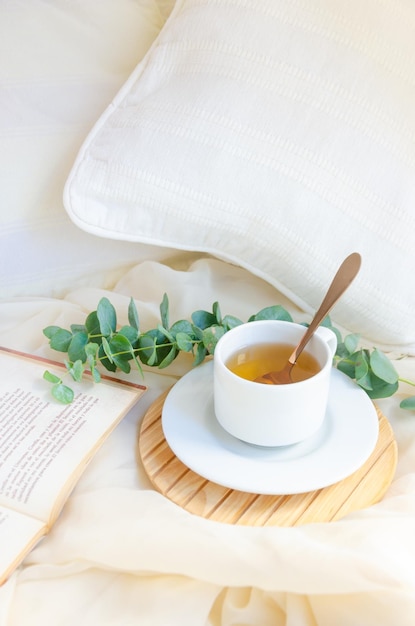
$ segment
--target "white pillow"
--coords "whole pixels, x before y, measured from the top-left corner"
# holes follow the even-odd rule
[[[338,265],[349,252],[359,251],[363,258],[361,274],[331,314],[336,322],[367,337],[378,345],[415,352],[415,290],[412,285],[415,262],[415,43],[415,4],[350,0],[179,0],[158,38],[85,141],[65,187],[65,206],[72,220],[86,231],[105,237],[204,251],[241,265],[270,282],[308,311],[317,307]]]
[[[64,209],[62,199],[65,180],[88,130],[118,91],[140,59],[144,56],[163,24],[169,0],[142,0],[136,3],[129,0],[86,0],[82,2],[27,0],[0,3],[0,140],[0,297],[59,296],[79,285],[110,286],[124,269],[140,260],[155,255],[154,248],[99,239],[81,231],[73,225]]]

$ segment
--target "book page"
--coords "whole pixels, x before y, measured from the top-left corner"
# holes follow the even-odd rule
[[[145,390],[143,386],[126,383],[107,381],[95,385],[91,380],[76,384],[70,379],[69,385],[75,390],[75,400],[67,406],[59,403],[50,395],[50,384],[42,379],[45,368],[56,372],[56,367],[30,358],[23,358],[0,350],[0,505],[34,517],[46,523],[56,516],[87,463],[108,434],[136,402]],[[63,375],[59,368],[57,374]]]
[[[23,555],[29,551],[39,540],[45,533],[46,528],[44,524],[38,520],[10,510],[0,507],[0,585],[4,582],[22,559]]]

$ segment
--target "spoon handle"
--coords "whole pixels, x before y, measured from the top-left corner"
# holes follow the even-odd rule
[[[317,328],[352,282],[359,271],[361,264],[361,257],[359,253],[352,253],[342,262],[331,283],[327,293],[302,339],[289,358],[290,364],[295,364],[298,357],[314,333]]]

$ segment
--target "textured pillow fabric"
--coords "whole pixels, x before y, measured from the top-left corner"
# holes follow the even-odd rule
[[[146,0],[86,0],[82,2],[26,0],[0,3],[0,150],[0,297],[59,296],[80,285],[109,287],[123,270],[140,260],[156,254],[152,247],[101,240],[77,229],[64,210],[62,199],[65,180],[87,132],[117,92],[153,42],[164,22],[170,0]]]
[[[65,206],[72,220],[85,230],[100,236],[205,251],[241,265],[267,280],[308,311],[317,307],[339,263],[352,251],[361,252],[364,265],[356,281],[332,313],[335,322],[360,333],[378,345],[415,352],[415,291],[412,286],[415,267],[415,112],[415,4],[365,0],[178,0],[170,17],[153,46],[90,133],[81,150],[65,187]]]

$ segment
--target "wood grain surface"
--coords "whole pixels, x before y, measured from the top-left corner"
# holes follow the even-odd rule
[[[346,479],[327,487],[315,491],[292,495],[267,495],[247,493],[222,486],[205,479],[191,470],[178,459],[169,447],[164,437],[161,421],[161,414],[167,391],[151,405],[144,417],[139,431],[137,457],[141,461],[152,484],[159,492],[190,513],[212,520],[225,523],[255,526],[296,526],[309,523],[335,521],[349,513],[369,506],[381,500],[394,476],[397,460],[397,446],[391,426],[385,416],[376,408],[379,420],[379,437],[373,453],[361,467]]]

